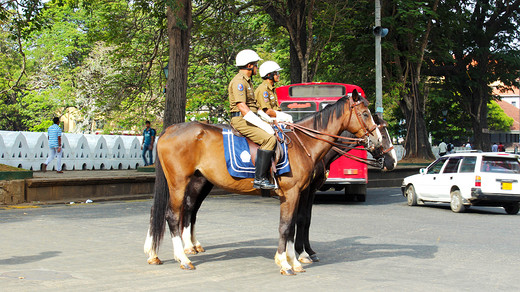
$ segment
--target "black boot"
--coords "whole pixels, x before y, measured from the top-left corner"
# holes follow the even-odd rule
[[[275,188],[275,185],[270,183],[268,179],[266,174],[270,167],[271,163],[271,158],[275,151],[273,151],[258,149],[257,152],[256,164],[255,173],[255,179],[253,185],[254,188],[259,189],[266,189],[270,190]]]

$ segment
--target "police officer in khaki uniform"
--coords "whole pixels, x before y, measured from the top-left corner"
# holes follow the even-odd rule
[[[279,82],[279,73],[282,69],[275,61],[265,61],[260,67],[259,72],[262,79],[264,80],[260,86],[255,91],[255,96],[259,109],[260,117],[269,122],[271,121],[263,115],[260,111],[264,112],[270,117],[274,118],[278,121],[292,122],[292,116],[282,112],[278,104],[274,86],[276,82]]]
[[[256,115],[258,108],[251,79],[252,75],[257,74],[258,67],[257,62],[262,59],[252,50],[243,50],[238,53],[236,57],[236,65],[239,69],[238,73],[231,81],[228,87],[229,102],[230,102],[231,125],[243,135],[260,145],[257,154],[255,170],[255,178],[253,183],[253,187],[259,189],[274,189],[275,185],[269,182],[267,176],[267,172],[271,163],[271,158],[274,153],[274,149],[276,145],[276,141],[273,128],[267,123],[263,121]]]

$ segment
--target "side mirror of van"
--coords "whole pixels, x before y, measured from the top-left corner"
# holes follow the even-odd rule
[[[420,174],[424,175],[425,174],[427,173],[427,169],[425,168],[421,168],[420,170]]]

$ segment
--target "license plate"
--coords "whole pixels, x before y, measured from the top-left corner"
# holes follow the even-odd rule
[[[512,190],[512,183],[510,182],[502,182],[501,184],[502,190]]]

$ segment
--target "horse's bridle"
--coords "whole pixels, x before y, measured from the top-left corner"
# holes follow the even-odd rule
[[[371,145],[369,135],[373,135],[373,131],[375,131],[378,126],[374,125],[370,129],[361,117],[362,113],[357,110],[357,106],[361,104],[361,101],[354,102],[351,96],[348,100],[350,109],[348,121],[346,127],[349,125],[352,118],[352,111],[357,118],[359,123],[363,126],[362,130],[364,131],[362,138],[352,138],[335,135],[322,132],[297,124],[286,122],[280,122],[287,125],[293,130],[295,136],[310,158],[310,154],[300,139],[295,130],[299,131],[314,139],[325,142],[331,145],[333,150],[346,157],[372,166],[383,167],[383,157],[376,159],[363,158],[350,154],[340,148],[347,149],[352,149],[361,145],[366,145],[363,150],[374,151],[375,147]],[[340,140],[348,140],[343,142],[342,141],[336,142],[330,141],[320,137],[318,135],[331,137]],[[381,156],[392,150],[393,148],[382,151],[382,146],[381,145]]]

